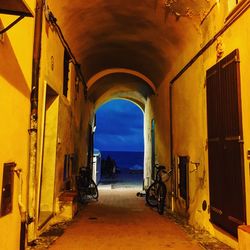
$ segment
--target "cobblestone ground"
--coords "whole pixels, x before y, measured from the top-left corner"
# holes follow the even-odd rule
[[[171,220],[172,220],[183,228],[183,229],[189,236],[190,237],[198,242],[204,249],[209,250],[232,250],[234,249],[225,244],[221,242],[215,238],[205,230],[198,230],[193,228],[192,226],[188,225],[186,220],[175,215],[169,213],[165,215]]]
[[[82,206],[78,214],[72,222],[68,222],[57,224],[52,226],[40,236],[35,245],[28,249],[32,249],[71,250],[159,250],[163,249],[188,250],[226,250],[233,249],[220,242],[204,231],[198,231],[187,225],[185,221],[177,217],[170,214],[159,215],[156,211],[145,205],[145,201],[143,197],[137,197],[136,194],[138,190],[129,188],[111,189],[100,190],[100,198],[98,202],[91,202],[86,205]]]

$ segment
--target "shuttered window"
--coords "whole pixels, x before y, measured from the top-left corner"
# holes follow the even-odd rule
[[[67,51],[65,49],[64,54],[64,69],[63,84],[63,94],[66,98],[68,94],[68,90],[69,74],[69,67],[70,57]]]
[[[243,151],[243,136],[241,110],[240,78],[239,57],[239,51],[235,50],[207,71],[207,118],[208,140],[209,173],[210,195],[210,205],[211,221],[235,236],[237,236],[237,227],[246,222],[245,213],[244,172]]]

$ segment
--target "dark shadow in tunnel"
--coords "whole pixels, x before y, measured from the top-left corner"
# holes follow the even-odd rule
[[[100,43],[94,47],[90,49],[85,58],[86,63],[84,69],[86,79],[103,70],[111,68],[125,68],[132,69],[141,73],[148,77],[152,81],[158,85],[164,80],[165,76],[170,68],[170,64],[165,60],[163,52],[155,47],[151,42],[139,41],[130,41],[123,40],[119,41],[112,41],[105,43]]]

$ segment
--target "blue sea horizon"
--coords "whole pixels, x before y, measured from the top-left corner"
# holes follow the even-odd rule
[[[136,165],[142,166],[143,168],[144,162],[144,152],[140,151],[100,151],[101,153],[101,158],[106,160],[109,155],[114,161],[115,159],[116,164],[119,169],[128,169]]]

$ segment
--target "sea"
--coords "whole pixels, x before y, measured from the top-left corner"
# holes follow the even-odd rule
[[[144,152],[140,152],[120,151],[101,151],[101,155],[102,159],[107,159],[108,155],[109,156],[114,160],[115,160],[116,164],[119,169],[128,169],[136,165],[138,165],[142,167],[143,169],[144,156]]]
[[[106,160],[109,155],[116,163],[116,165],[119,170],[118,174],[114,178],[110,179],[106,179],[102,178],[101,182],[106,183],[110,182],[115,187],[137,185],[142,185],[143,181],[143,176],[144,156],[144,152],[118,151],[101,151],[101,158]],[[140,171],[137,170],[142,170]]]

